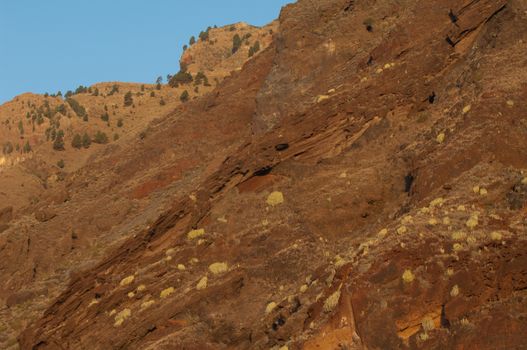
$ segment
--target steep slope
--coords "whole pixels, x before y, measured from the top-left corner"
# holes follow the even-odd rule
[[[197,125],[191,120],[181,121],[173,109],[187,110],[186,104],[179,100],[183,90],[189,91],[191,101],[213,89],[216,82],[208,85],[194,81],[176,87],[123,83],[100,83],[70,96],[86,110],[88,122],[77,116],[68,103],[59,97],[25,94],[0,107],[0,116],[11,121],[2,129],[2,143],[19,143],[22,147],[28,139],[31,145],[31,152],[14,151],[4,155],[0,164],[0,251],[2,255],[0,273],[5,283],[0,287],[0,349],[16,344],[16,336],[31,321],[39,317],[49,302],[64,289],[71,275],[92,265],[105,254],[106,250],[138,232],[151,223],[166,209],[170,197],[180,191],[189,191],[200,179],[199,175],[214,158],[207,149],[220,147],[227,151],[236,146],[237,129],[223,124],[219,115],[210,126]],[[107,144],[91,143],[88,148],[75,149],[71,144],[73,134],[86,132],[92,138],[99,130],[110,136]],[[64,150],[54,150],[54,141],[46,138],[46,129],[61,123],[55,129],[64,131]],[[199,150],[192,143],[202,131],[210,134],[213,147],[201,141],[203,149]],[[22,118],[25,131],[21,136],[17,127],[18,121],[13,116]],[[130,90],[133,104],[124,107],[124,96]],[[234,124],[249,125],[250,119],[241,121],[233,120]],[[57,161],[64,160],[64,168],[58,168]],[[120,135],[117,141],[112,138],[114,131]],[[109,117],[108,121],[100,119],[106,112]],[[210,44],[198,42],[194,47]],[[40,114],[43,123],[37,123]],[[30,118],[24,116],[29,110]],[[164,134],[156,134],[163,129]]]
[[[102,205],[113,195],[115,201],[100,213],[107,219],[110,208],[122,207],[123,194],[154,190],[168,201],[153,223],[136,231],[96,266],[72,277],[71,283],[39,320],[26,329],[19,338],[21,348],[163,349],[270,348],[310,349],[361,348],[522,348],[526,325],[527,256],[526,252],[527,154],[521,151],[527,146],[526,5],[525,1],[441,0],[390,2],[379,1],[303,0],[282,9],[277,36],[271,46],[218,86],[212,94],[184,106],[152,126],[143,143],[106,156],[97,167],[106,170],[86,193],[108,193],[107,198],[92,198],[93,205]],[[168,180],[160,175],[170,167],[188,165],[186,176]],[[127,227],[112,221],[113,229],[103,228],[91,236],[115,235]],[[46,242],[41,224],[33,230],[31,238]],[[149,214],[146,205],[129,217]],[[48,223],[60,224],[61,214]],[[85,179],[96,173],[86,170]]]

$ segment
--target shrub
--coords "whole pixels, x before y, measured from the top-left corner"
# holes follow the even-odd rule
[[[209,31],[207,30],[208,31],[204,31],[200,32],[199,37],[202,41],[207,41],[209,37]]]
[[[113,137],[113,140],[116,141],[119,139],[119,136],[116,132]]]
[[[57,166],[62,169],[63,167],[64,169],[65,164],[63,159],[62,159],[57,162]]]
[[[181,84],[185,84],[189,83],[193,81],[193,79],[192,75],[188,72],[187,73],[187,69],[186,65],[181,64],[180,71],[173,76],[168,83],[170,87],[177,87]]]
[[[97,131],[93,139],[93,142],[99,144],[104,144],[108,143],[108,137],[104,132],[98,131]]]
[[[80,134],[75,134],[72,140],[71,145],[73,148],[80,149],[82,146],[82,136],[81,138]]]
[[[180,96],[180,100],[183,102],[187,102],[189,98],[189,94],[187,90],[185,90]]]
[[[249,49],[249,57],[251,57],[260,50],[260,46],[259,41],[256,41],[254,45]]]
[[[183,51],[185,51],[189,48],[188,47],[187,45],[183,45]]]
[[[74,99],[70,97],[69,97],[67,98],[66,99],[66,103],[67,102],[78,117],[83,117],[87,116],[85,108],[81,105]]]
[[[98,88],[95,88],[93,91],[92,95],[95,96],[99,96],[99,92]]]
[[[24,153],[28,153],[31,152],[32,149],[29,143],[29,141],[26,141],[25,146],[24,144],[23,151]]]
[[[102,121],[108,122],[109,120],[109,116],[107,112],[105,112],[105,113],[100,116],[102,117],[100,117]]]
[[[124,106],[127,107],[132,105],[133,103],[133,99],[132,94],[129,90],[124,96]]]
[[[166,103],[162,97],[159,102],[160,105],[162,106],[166,105]]]
[[[118,93],[119,91],[119,86],[117,84],[113,84],[111,89],[109,93],[108,92],[108,96],[110,96],[114,94],[114,93]]]
[[[82,146],[87,149],[88,148],[89,148],[91,144],[91,140],[88,134],[85,132],[82,137]]]
[[[239,35],[237,34],[236,33],[233,37],[233,41],[232,52],[233,54],[237,52],[241,46],[242,42],[242,41]]]
[[[123,125],[123,119],[121,118],[119,119],[118,119],[117,123],[117,127],[122,127]]]
[[[233,25],[231,25],[229,29],[231,31],[235,31],[236,29],[237,28]]]
[[[373,30],[373,19],[369,18],[368,18],[364,20],[363,23],[365,25],[366,29],[368,32],[372,32]]]
[[[59,151],[63,151],[64,149],[64,141],[63,136],[64,138],[64,132],[61,130],[59,130],[56,134],[53,144],[53,149]]]
[[[156,87],[157,90],[161,90],[161,85],[162,84],[158,83],[157,82]]]
[[[81,85],[75,90],[75,94],[85,93],[88,92],[88,88]]]
[[[219,274],[228,271],[228,267],[227,263],[219,262],[215,262],[217,263],[214,263],[209,266],[209,270],[214,274]]]
[[[7,155],[8,154],[12,153],[14,148],[13,147],[12,143],[10,142],[8,142],[3,145],[3,153]]]
[[[191,36],[190,41],[189,39],[189,44],[190,46],[195,44],[196,40],[194,36]]]
[[[20,120],[18,124],[18,128],[21,135],[25,134],[24,133],[24,129],[22,121]]]
[[[155,97],[155,93],[156,92],[152,91],[151,90],[150,97]]]

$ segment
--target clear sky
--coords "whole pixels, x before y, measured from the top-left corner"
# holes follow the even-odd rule
[[[183,45],[188,43],[189,38],[210,26],[216,25],[220,26],[241,21],[256,25],[264,25],[278,17],[281,7],[294,0],[87,0],[0,0],[0,104],[23,92],[41,93],[73,90],[80,85],[87,86],[97,82],[108,81],[140,82],[153,83],[157,77],[177,72]]]

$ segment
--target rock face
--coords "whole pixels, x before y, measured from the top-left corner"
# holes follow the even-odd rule
[[[14,289],[49,287],[47,295],[54,300],[42,311],[42,297],[25,300],[32,314],[10,302],[14,310],[0,310],[2,318],[22,320],[25,329],[17,339],[22,349],[221,349],[392,349],[396,348],[469,349],[522,348],[527,330],[527,206],[524,188],[527,183],[527,61],[527,4],[523,1],[450,0],[402,1],[302,0],[283,8],[272,44],[207,94],[152,123],[142,141],[114,150],[68,179],[69,200],[52,206],[57,216],[43,223],[21,223],[16,235],[0,241],[0,251],[7,252],[0,269],[8,277],[0,290],[1,298],[12,295]]]

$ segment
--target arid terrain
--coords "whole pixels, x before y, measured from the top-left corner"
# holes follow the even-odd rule
[[[527,0],[413,0],[391,1],[359,0],[300,0],[283,8],[278,20],[260,29],[243,23],[210,29],[181,55],[181,70],[166,84],[99,83],[64,96],[23,94],[0,107],[0,275],[0,348],[11,349],[455,349],[527,349],[527,65]]]

